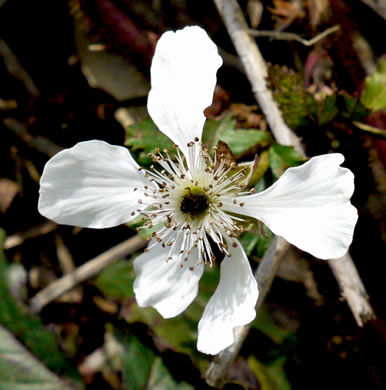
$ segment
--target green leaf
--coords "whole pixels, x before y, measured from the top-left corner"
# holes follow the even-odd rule
[[[276,145],[271,146],[269,150],[270,167],[275,177],[278,178],[282,175],[287,168],[300,165],[303,160],[302,156],[291,146],[286,146],[278,144],[274,144]]]
[[[104,269],[97,277],[94,282],[98,289],[102,291],[105,296],[119,299],[130,298],[134,297],[133,288],[133,283],[135,276],[132,263],[124,260],[120,260],[115,262]]]
[[[272,241],[273,236],[270,230],[266,228],[262,225],[262,229],[264,229],[264,236],[262,232],[249,232],[247,231],[242,234],[239,239],[244,249],[248,256],[251,256],[255,252],[258,257],[262,257],[268,248]]]
[[[368,76],[365,80],[364,88],[362,92],[361,99],[362,103],[368,108],[374,111],[382,110],[386,108],[386,60],[384,57],[380,62],[378,68],[372,75]]]
[[[128,390],[139,390],[146,389],[147,385],[155,358],[155,354],[148,348],[143,345],[133,336],[129,336],[124,342],[125,351],[123,357],[123,389]]]
[[[152,372],[149,381],[147,389],[150,390],[193,390],[192,386],[185,382],[177,383],[170,374],[166,367],[164,366],[160,357],[157,357],[154,362]]]
[[[157,148],[162,149],[174,150],[173,143],[168,137],[161,132],[150,118],[148,118],[132,125],[127,128],[126,133],[125,145],[129,147],[131,151],[138,153],[136,159],[139,164],[148,166],[152,164],[152,160],[148,156],[149,153],[154,153]]]
[[[18,342],[10,332],[0,325],[0,390],[70,390],[74,388],[65,384],[34,357],[31,354],[20,342]]]
[[[277,344],[281,344],[284,340],[292,334],[289,330],[283,328],[275,324],[265,306],[263,305],[258,312],[255,320],[252,326],[259,330],[267,336],[273,341]]]
[[[259,240],[258,233],[246,232],[244,232],[239,238],[240,243],[242,244],[243,248],[247,255],[248,256],[250,256],[253,252]]]
[[[230,115],[229,115],[220,121],[207,120],[204,130],[203,141],[210,147],[217,145],[218,141],[221,140],[227,144],[236,158],[239,158],[250,152],[254,152],[257,147],[266,147],[272,143],[272,139],[269,133],[261,130],[253,129],[236,129],[236,120]]]
[[[365,119],[365,117],[369,114],[369,110],[364,106],[360,99],[342,91],[338,94],[340,110],[343,118],[348,119],[352,121],[361,121]]]
[[[73,379],[80,379],[75,370],[70,367],[57,345],[55,335],[50,331],[45,329],[39,317],[30,313],[9,293],[6,276],[7,262],[4,255],[3,248],[5,236],[4,232],[0,228],[0,322],[6,327],[20,340],[25,344],[27,348],[45,364],[49,368],[56,372],[64,373]]]
[[[123,378],[123,389],[128,390],[161,390],[165,389],[176,390],[193,390],[193,387],[185,382],[177,383],[163,364],[162,359],[158,356],[149,348],[140,343],[137,338],[131,335],[124,342],[125,351],[123,355],[123,370],[122,374]]]
[[[198,323],[202,315],[204,308],[217,287],[219,279],[219,267],[215,265],[212,267],[206,267],[204,274],[200,281],[200,287],[198,295],[189,307],[181,314],[175,318],[167,319],[163,319],[155,309],[149,307],[145,308],[140,308],[135,302],[130,302],[129,310],[123,310],[123,315],[126,321],[130,323],[140,322],[145,324],[150,328],[157,345],[162,345],[163,348],[188,355],[201,372],[205,371],[208,361],[206,356],[197,351],[196,345],[197,341],[197,331]]]
[[[248,360],[249,365],[252,370],[258,379],[260,386],[261,390],[292,390],[289,382],[284,371],[284,358],[276,360],[273,364],[269,365],[265,365],[259,362],[255,357],[251,356]]]
[[[318,103],[317,108],[318,123],[319,125],[323,125],[332,121],[337,115],[339,111],[337,107],[337,98],[336,94],[331,94],[333,95],[327,96],[322,100],[322,101]]]
[[[270,151],[266,150],[259,155],[258,159],[257,166],[251,177],[249,181],[249,186],[254,186],[265,174],[269,167],[269,152]]]

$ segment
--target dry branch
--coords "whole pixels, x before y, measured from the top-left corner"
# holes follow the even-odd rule
[[[96,275],[107,266],[121,257],[129,255],[142,248],[147,244],[147,241],[137,235],[113,247],[82,265],[72,272],[53,282],[34,296],[31,300],[31,307],[34,312],[39,312],[43,307],[74,287],[78,284]]]
[[[294,33],[278,31],[266,31],[249,29],[247,30],[250,35],[254,37],[268,37],[272,39],[281,40],[293,40],[298,42],[306,46],[311,46],[315,44],[324,38],[328,35],[339,30],[340,26],[336,25],[328,29],[317,35],[311,39],[307,40]]]
[[[243,14],[236,0],[214,0],[216,5],[245,69],[246,74],[251,84],[254,95],[267,119],[269,125],[277,141],[284,145],[291,145],[305,157],[305,151],[299,139],[285,123],[277,104],[274,100],[271,92],[266,85],[267,68],[263,58],[255,42],[248,33],[248,27]],[[374,317],[373,311],[368,301],[368,296],[350,255],[348,254],[338,260],[330,260],[329,264],[359,326],[363,325],[366,320]],[[237,354],[248,332],[250,324],[237,329],[235,333],[236,340],[234,344],[223,351],[213,360],[206,373],[206,379],[208,384],[215,386],[221,383],[223,376]],[[259,284],[260,290],[260,296],[257,305],[257,311],[269,289],[277,268],[276,263],[270,262],[266,257],[266,262],[261,272],[269,276],[270,282],[263,285]],[[284,255],[284,251],[278,251],[277,256]],[[258,270],[257,281],[261,283]],[[270,248],[267,253],[275,250]],[[277,240],[274,245],[278,245]]]
[[[48,139],[40,136],[32,136],[28,133],[27,129],[24,124],[12,118],[6,118],[2,121],[6,127],[13,132],[23,141],[33,148],[51,157],[63,149]]]
[[[280,237],[275,237],[275,238],[269,248],[264,255],[255,274],[255,276],[259,286],[259,297],[256,306],[256,311],[259,310],[271,286],[272,282],[282,260],[289,249],[290,245],[287,241]],[[251,324],[239,327],[234,330],[236,342],[218,354],[215,360],[210,364],[205,374],[205,378],[208,384],[215,387],[220,387],[224,376],[234,359],[237,355],[249,331]]]

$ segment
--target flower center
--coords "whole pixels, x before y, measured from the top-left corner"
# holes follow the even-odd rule
[[[209,207],[209,201],[203,189],[200,187],[191,186],[193,187],[186,187],[181,201],[180,208],[181,211],[186,214],[193,218],[202,216],[206,215]]]
[[[149,219],[147,223],[137,229],[148,228],[153,228],[158,225],[164,225],[152,234],[153,241],[146,250],[147,252],[157,245],[161,245],[164,249],[168,248],[165,260],[179,259],[182,268],[191,254],[198,257],[197,263],[213,263],[215,259],[210,243],[217,244],[220,251],[230,256],[228,244],[237,245],[236,237],[243,229],[239,222],[244,221],[238,217],[228,213],[223,208],[225,203],[243,206],[243,202],[237,202],[237,197],[243,194],[240,190],[243,186],[242,181],[246,173],[242,170],[231,172],[232,167],[227,167],[223,159],[219,161],[211,158],[206,147],[197,139],[188,144],[188,161],[176,146],[175,161],[171,158],[167,150],[148,155],[161,166],[161,171],[152,166],[150,171],[144,170],[144,175],[152,182],[157,183],[154,187],[146,186],[142,189],[136,187],[135,191],[143,195],[138,200],[139,204],[150,207],[146,210],[139,209],[131,215],[138,213]]]

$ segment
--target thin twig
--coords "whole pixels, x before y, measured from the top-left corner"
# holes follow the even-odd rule
[[[14,132],[17,136],[30,146],[39,151],[51,157],[63,149],[63,148],[57,145],[48,139],[43,137],[39,136],[34,137],[29,134],[24,124],[12,118],[5,118],[3,121],[4,125],[10,130]]]
[[[33,227],[27,231],[15,234],[6,238],[4,244],[4,249],[10,249],[17,246],[22,244],[25,240],[47,234],[51,232],[57,228],[57,225],[54,223],[49,221],[41,225]]]
[[[363,4],[364,3],[371,8],[381,17],[386,21],[386,4],[384,0],[379,0],[381,1],[375,0],[362,0]]]
[[[214,1],[243,64],[248,78],[251,84],[255,97],[258,102],[277,141],[284,145],[292,145],[301,155],[306,156],[303,146],[297,136],[288,128],[283,119],[277,104],[274,100],[272,94],[268,89],[266,84],[267,68],[255,41],[248,35],[248,27],[241,10],[236,0],[214,0]],[[337,261],[333,260],[329,262],[340,287],[359,326],[368,319],[374,317],[373,311],[368,301],[368,296],[350,255],[348,254]],[[250,324],[237,329],[235,336],[235,344],[219,354],[210,365],[206,373],[206,379],[208,383],[213,385],[221,382],[221,377],[225,374],[226,368],[230,366],[247,334]],[[267,285],[260,286],[261,294],[257,305],[258,309],[268,290]],[[267,263],[265,271],[273,277],[276,271],[275,265]],[[346,275],[350,275],[349,284]]]
[[[272,282],[282,260],[289,249],[290,245],[287,241],[280,237],[275,237],[275,238],[269,248],[264,255],[255,274],[259,287],[259,297],[256,306],[256,311],[259,310],[271,286]],[[249,331],[251,324],[239,327],[234,330],[235,338],[235,343],[219,353],[215,360],[210,363],[205,374],[206,381],[209,385],[220,388],[225,374],[228,369],[237,355]]]
[[[121,257],[129,255],[142,248],[148,243],[138,235],[137,235],[113,247],[87,262],[72,272],[53,282],[34,296],[31,300],[31,307],[34,312],[39,312],[43,307],[74,287],[78,284],[96,275],[107,266]]]
[[[374,313],[368,301],[369,297],[362,283],[357,282],[361,281],[360,276],[355,266],[353,266],[352,260],[349,254],[347,254],[341,258],[329,260],[329,265],[332,270],[339,285],[343,296],[346,300],[353,314],[358,325],[361,326],[369,320],[375,318]]]
[[[372,126],[369,125],[361,122],[355,121],[353,121],[353,124],[358,128],[361,130],[376,136],[386,139],[386,130]]]
[[[310,40],[307,40],[301,37],[297,34],[289,32],[273,31],[269,31],[257,30],[249,29],[247,30],[250,35],[254,37],[267,37],[278,40],[293,40],[301,43],[306,46],[311,46],[324,38],[328,35],[339,30],[341,26],[336,25],[329,28],[323,32],[318,34]]]
[[[223,19],[238,54],[245,68],[246,74],[251,84],[254,95],[261,109],[265,115],[272,131],[275,137],[279,140],[279,134],[281,139],[279,142],[284,145],[293,145],[298,152],[305,155],[299,140],[288,127],[284,121],[277,105],[274,100],[272,93],[267,87],[266,82],[267,72],[267,68],[263,58],[255,42],[248,33],[248,27],[241,10],[236,0],[231,0],[227,1],[221,0],[214,0],[218,10]]]
[[[4,62],[8,72],[14,77],[19,80],[23,82],[25,87],[32,97],[36,97],[40,94],[38,89],[30,76],[27,72],[21,65],[18,60],[16,56],[11,50],[7,44],[4,40],[0,39],[0,56],[4,58]]]

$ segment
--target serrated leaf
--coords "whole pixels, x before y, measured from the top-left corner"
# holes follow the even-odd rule
[[[75,380],[79,379],[77,373],[68,364],[56,342],[55,335],[47,329],[45,329],[39,317],[30,313],[9,293],[6,276],[7,262],[4,255],[3,248],[5,236],[4,232],[0,228],[0,322],[7,328],[20,340],[24,343],[29,350],[51,370],[65,374]]]
[[[9,331],[0,325],[0,390],[69,390],[74,389],[67,385],[51,372],[42,364],[18,341],[14,337]]]
[[[161,132],[150,118],[138,122],[128,127],[126,131],[125,145],[129,147],[131,151],[138,152],[136,159],[140,165],[149,165],[153,162],[148,156],[149,153],[154,153],[157,148],[162,150],[164,149],[173,150],[173,142],[165,135]]]
[[[369,76],[365,79],[364,88],[362,92],[361,99],[362,102],[365,106],[373,111],[381,110],[386,108],[386,59],[381,59],[377,70],[373,74]]]
[[[287,168],[300,165],[303,160],[302,156],[291,146],[286,146],[278,144],[274,144],[276,145],[271,146],[269,150],[270,167],[275,177],[278,178],[282,175]]]
[[[207,120],[204,130],[203,141],[210,147],[215,146],[221,140],[227,144],[236,158],[239,158],[255,148],[259,145],[261,147],[265,147],[272,143],[272,139],[269,133],[261,130],[253,129],[236,129],[236,120],[230,115],[219,121]]]

